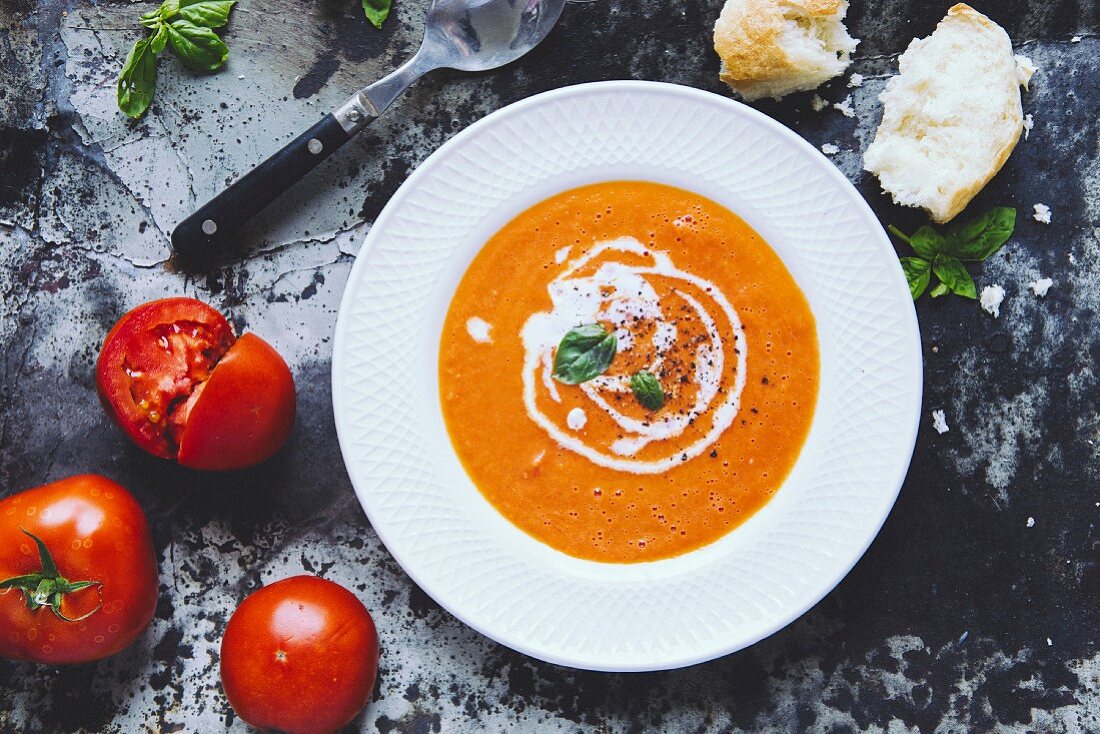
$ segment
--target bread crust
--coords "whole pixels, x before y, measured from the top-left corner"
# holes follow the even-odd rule
[[[837,14],[844,4],[843,0],[727,0],[714,27],[714,47],[722,62],[720,78],[737,91],[744,93],[740,87],[757,83],[780,82],[799,73],[800,69],[779,42],[784,26],[783,5],[799,7],[810,17],[827,17]]]

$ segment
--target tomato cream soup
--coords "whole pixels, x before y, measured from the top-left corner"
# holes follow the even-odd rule
[[[710,200],[684,190],[646,182],[621,181],[592,185],[558,194],[518,215],[485,245],[462,278],[449,309],[442,336],[439,371],[444,418],[458,456],[478,489],[512,523],[546,544],[572,556],[603,562],[641,562],[677,556],[718,539],[746,520],[775,494],[794,464],[809,429],[818,389],[819,357],[814,320],[804,296],[771,246],[735,214]],[[572,364],[571,376],[559,370],[557,362]],[[571,331],[579,340],[562,342]]]

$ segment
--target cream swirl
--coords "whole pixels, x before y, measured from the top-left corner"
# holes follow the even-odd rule
[[[648,248],[634,238],[627,237],[595,244],[588,252],[570,262],[548,286],[553,310],[531,314],[521,331],[525,352],[523,371],[524,403],[528,415],[560,445],[604,467],[630,473],[651,474],[663,472],[708,450],[736,418],[746,377],[747,343],[739,317],[723,293],[710,281],[675,267],[668,253]],[[613,370],[579,386],[592,412],[602,412],[615,423],[614,439],[595,446],[597,439],[559,425],[540,408],[540,401],[562,402],[562,395],[552,376],[553,352],[564,334],[577,325],[596,322],[612,324],[618,341],[617,361],[641,364],[652,374],[680,372],[689,399],[677,410],[665,409],[652,416],[622,408],[623,398],[631,394],[630,375]],[[685,333],[679,323],[695,323],[702,328],[694,337]],[[636,456],[651,444],[665,448],[643,459]],[[690,428],[697,434],[686,446],[676,440]],[[676,353],[689,356],[673,365]],[[680,306],[676,313],[668,313],[674,305]]]

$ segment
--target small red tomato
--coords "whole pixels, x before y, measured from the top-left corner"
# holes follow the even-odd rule
[[[278,353],[260,338],[248,333],[237,339],[225,318],[213,308],[195,299],[176,297],[144,303],[123,316],[106,337],[96,368],[97,391],[108,413],[136,445],[156,456],[176,460],[185,467],[207,470],[229,470],[252,466],[272,456],[289,439],[295,416],[295,390],[290,370]]]
[[[140,505],[124,488],[112,481],[96,475],[79,475],[0,499],[0,656],[53,664],[84,663],[113,655],[131,644],[149,624],[156,608],[158,584],[156,561],[149,526]]]
[[[350,722],[368,701],[376,678],[379,656],[377,632],[370,613],[353,594],[338,584],[313,576],[303,575],[280,580],[249,595],[229,619],[222,642],[220,668],[223,687],[231,706],[242,719],[254,727],[296,734],[331,734]]]

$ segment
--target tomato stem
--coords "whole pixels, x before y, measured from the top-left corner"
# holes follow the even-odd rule
[[[90,580],[71,582],[61,576],[49,550],[41,539],[21,527],[22,532],[34,540],[37,547],[42,568],[39,572],[13,577],[0,582],[0,590],[16,588],[22,591],[29,609],[35,611],[43,607],[48,607],[60,619],[67,622],[78,622],[88,618],[103,606],[101,581]],[[83,615],[73,618],[68,617],[61,612],[60,606],[66,594],[78,592],[94,585],[99,595],[99,600],[95,608]]]

